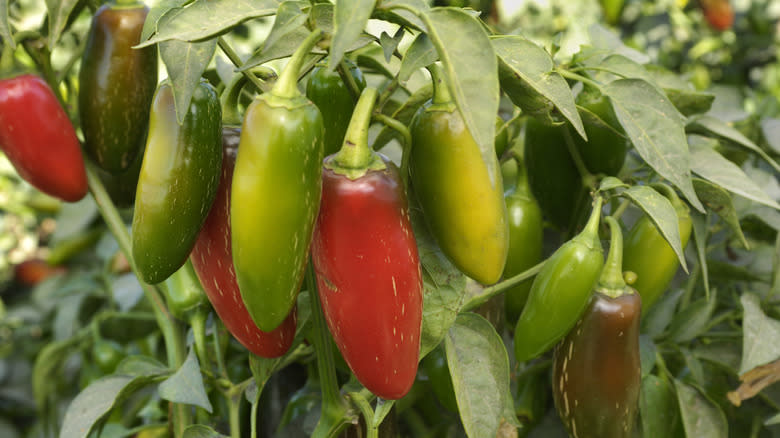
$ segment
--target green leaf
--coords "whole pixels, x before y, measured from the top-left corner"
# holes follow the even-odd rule
[[[745,249],[749,249],[749,245],[744,235],[740,225],[738,216],[731,197],[727,191],[718,185],[703,179],[693,178],[693,184],[696,191],[697,195],[708,208],[717,214],[731,229],[740,241]]]
[[[649,375],[653,370],[655,366],[657,350],[656,346],[651,337],[646,334],[642,334],[639,338],[640,356],[640,368],[642,377]]]
[[[16,50],[16,44],[11,32],[11,27],[9,23],[8,10],[8,0],[0,0],[0,39],[9,44],[12,49]]]
[[[611,176],[607,176],[601,180],[598,190],[600,192],[604,192],[612,190],[619,188],[629,188],[629,185],[625,183],[619,179]]]
[[[445,338],[445,347],[447,359],[461,419],[467,436],[472,437],[495,437],[503,420],[512,422],[514,408],[509,386],[509,361],[504,343],[491,324],[486,319],[476,314],[467,312],[459,315]],[[505,414],[512,413],[510,418]]]
[[[688,437],[727,438],[728,434],[728,424],[725,416],[721,409],[713,402],[696,389],[680,381],[675,379],[674,383],[676,388],[679,407],[686,435]]]
[[[734,193],[749,199],[776,209],[780,209],[780,205],[771,198],[735,164],[722,156],[715,150],[707,146],[693,145],[691,149],[692,164],[691,169],[704,178]]]
[[[161,18],[172,10],[179,9],[191,0],[161,0],[158,4],[151,8],[147,15],[141,34],[140,41],[144,41],[148,39],[157,32],[159,22]]]
[[[647,81],[648,83],[655,84],[653,76],[642,64],[638,63],[623,55],[618,54],[614,54],[608,56],[596,65],[598,69],[595,76],[600,82],[607,83],[622,78],[626,78],[641,79]]]
[[[780,321],[768,317],[761,309],[759,296],[751,293],[743,293],[740,300],[744,309],[743,324],[743,353],[739,373],[742,374],[758,366],[766,364],[780,358],[780,345],[777,341],[780,337]]]
[[[381,398],[377,400],[377,405],[375,411],[374,410],[373,424],[377,426],[381,425],[384,420],[391,411],[395,404],[395,400],[386,400]]]
[[[308,15],[302,11],[302,8],[307,6],[307,3],[296,1],[284,1],[279,5],[273,26],[263,44],[263,51],[273,46],[280,40],[287,37],[297,31],[305,25]]]
[[[405,125],[409,125],[419,108],[432,97],[433,91],[432,85],[428,83],[414,92],[406,101],[406,102],[393,113],[392,117]],[[374,150],[379,150],[394,138],[402,142],[402,136],[395,130],[384,125],[375,140],[373,146]]]
[[[262,390],[281,362],[283,358],[264,358],[250,354],[249,359],[249,364],[254,378],[253,387],[254,394],[250,394],[249,387],[246,394],[248,402],[252,403]]]
[[[771,149],[776,153],[780,153],[780,119],[776,118],[766,117],[761,120],[761,130],[764,138]],[[777,166],[775,165],[775,169],[777,170]]]
[[[189,111],[190,104],[194,90],[198,85],[202,75],[208,65],[216,50],[217,40],[214,38],[209,40],[195,43],[173,40],[161,42],[159,46],[161,58],[166,66],[171,81],[178,123],[182,124],[186,115]]]
[[[714,100],[715,96],[711,94],[703,93],[691,90],[681,89],[676,89],[664,88],[665,94],[676,108],[684,115],[689,116],[706,112],[710,109]]]
[[[402,40],[405,33],[403,27],[400,27],[392,37],[388,33],[383,31],[381,35],[379,40],[385,56],[385,61],[389,63],[392,57],[398,46]]]
[[[690,179],[690,158],[681,116],[677,110],[657,88],[645,81],[637,79],[620,79],[605,85],[604,92],[609,96],[618,120],[636,149],[647,164],[681,190],[683,194],[697,210],[703,211],[703,207],[697,198]]]
[[[576,106],[573,94],[566,80],[556,72],[554,62],[547,51],[533,43],[519,36],[502,36],[491,38],[491,43],[500,61],[499,70],[502,88],[508,93],[513,90],[521,95],[515,97],[521,101],[530,99],[535,100],[540,99],[549,100],[572,125],[582,138],[586,138],[584,127]]]
[[[629,198],[643,210],[650,218],[656,227],[675,252],[684,270],[688,272],[683,249],[679,232],[679,223],[677,213],[669,200],[650,187],[646,186],[632,186],[622,194]]]
[[[164,381],[159,386],[158,391],[161,398],[176,403],[181,403],[188,404],[200,407],[211,413],[213,409],[206,393],[198,360],[193,349],[191,349],[185,361],[176,373]]]
[[[706,257],[708,235],[707,222],[708,216],[699,214],[698,212],[694,212],[691,216],[693,236],[696,246],[698,260],[702,270],[702,278],[706,296],[709,297],[710,291],[708,268]],[[707,204],[706,200],[703,201]]]
[[[653,375],[647,375],[642,378],[640,394],[640,414],[643,437],[675,437],[674,431],[680,426],[680,415],[676,398],[672,387],[668,381]]]
[[[696,338],[705,332],[710,324],[711,318],[717,303],[717,289],[713,289],[709,298],[697,300],[691,303],[676,315],[670,326],[668,338],[675,343],[683,343],[688,342]]]
[[[399,82],[404,85],[414,72],[431,64],[438,60],[438,54],[433,44],[428,36],[424,33],[420,33],[408,48],[404,55],[398,75]]]
[[[691,119],[686,127],[688,132],[712,136],[726,140],[750,150],[756,153],[771,165],[776,171],[780,171],[780,165],[774,160],[762,149],[739,131],[726,123],[717,118],[707,115],[701,115]]]
[[[56,218],[57,227],[50,239],[51,246],[56,243],[69,238],[89,228],[98,216],[98,209],[93,197],[89,196],[75,203],[63,203],[61,208]]]
[[[684,289],[677,289],[672,292],[664,294],[658,302],[642,317],[641,324],[641,333],[646,334],[656,339],[663,334],[673,319],[677,305],[684,292]]]
[[[49,48],[54,48],[58,41],[67,23],[69,17],[78,3],[78,0],[46,0],[46,4],[48,13],[49,31]],[[7,4],[5,4],[5,19],[5,27],[9,30],[7,18]],[[11,39],[6,39],[4,34],[3,41],[14,41]]]
[[[59,437],[64,438],[86,438],[97,422],[103,418],[115,407],[132,394],[147,385],[154,382],[154,378],[147,376],[134,377],[122,375],[111,375],[95,381],[76,396],[69,406],[65,414]]]
[[[46,409],[48,398],[52,394],[51,387],[52,382],[59,381],[57,376],[62,370],[62,364],[68,356],[74,353],[74,347],[80,343],[81,339],[77,337],[73,338],[47,343],[36,356],[32,371],[32,394],[38,408],[41,412]]]
[[[302,26],[288,33],[285,37],[278,40],[275,44],[268,46],[264,46],[256,52],[241,66],[239,70],[243,71],[265,63],[272,60],[279,59],[291,56],[297,48],[306,38],[310,34],[309,30]]]
[[[278,2],[274,0],[196,0],[185,7],[173,9],[158,20],[157,32],[149,39],[136,46],[138,48],[173,39],[188,41],[196,41],[217,35],[248,19],[276,14]]]
[[[424,16],[429,28],[429,36],[437,50],[445,72],[447,85],[467,128],[478,145],[485,163],[490,163],[494,158],[495,118],[498,112],[499,98],[499,88],[497,60],[484,27],[478,19],[458,8],[435,8],[425,12]],[[500,176],[488,164],[489,176],[493,185],[500,183]]]
[[[310,14],[311,18],[314,22],[316,27],[322,29],[327,34],[332,34],[334,31],[334,5],[331,3],[315,3],[312,7]]]
[[[161,376],[170,373],[170,370],[156,359],[151,357],[138,355],[131,355],[122,360],[117,367],[114,374],[128,375],[133,377],[142,376]]]
[[[328,63],[328,69],[332,71],[336,68],[341,61],[346,51],[358,40],[366,26],[373,10],[376,0],[337,0],[335,5],[334,20],[335,27],[330,49],[330,53]]]
[[[621,55],[639,64],[645,64],[651,61],[649,56],[637,50],[625,45],[618,34],[614,31],[599,24],[593,24],[588,29],[588,35],[594,48],[600,49],[606,55],[616,54]]]
[[[194,425],[190,425],[185,429],[182,438],[230,438],[227,436],[219,433],[213,429],[207,426],[199,424]]]

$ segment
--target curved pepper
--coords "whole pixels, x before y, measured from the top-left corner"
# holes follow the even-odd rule
[[[324,129],[320,110],[297,89],[297,77],[304,58],[321,35],[319,31],[312,34],[308,41],[300,46],[271,91],[256,98],[246,110],[232,185],[231,202],[231,222],[233,258],[238,285],[250,316],[262,331],[272,331],[285,321],[293,307],[302,281],[321,196]]]
[[[157,85],[157,49],[154,45],[139,49],[132,48],[139,43],[144,23],[149,10],[142,2],[126,1],[114,1],[99,8],[93,17],[80,69],[79,111],[82,130],[85,140],[85,150],[100,168],[112,173],[120,173],[129,169],[143,147],[149,115],[148,111]]]
[[[312,255],[323,314],[335,342],[353,373],[366,388],[384,399],[399,399],[407,393],[414,382],[418,364],[422,321],[422,273],[415,239],[410,222],[408,206],[400,173],[392,162],[371,150],[367,143],[369,121],[377,91],[367,87],[363,92],[353,115],[341,152],[326,158],[322,175],[323,183],[322,201],[312,244]]]
[[[236,278],[232,257],[232,244],[230,224],[230,195],[231,183],[234,171],[240,130],[232,128],[223,128],[223,155],[220,181],[217,195],[195,243],[191,255],[192,264],[209,300],[228,331],[243,345],[255,355],[268,358],[279,357],[288,351],[294,338],[296,327],[296,312],[292,311],[282,325],[270,332],[262,332],[252,320],[242,299]]]
[[[602,249],[598,236],[598,228],[602,199],[597,198],[592,212],[585,229],[571,240],[560,247],[547,261],[533,281],[527,302],[517,322],[514,339],[514,351],[518,362],[524,362],[545,352],[565,336],[578,320],[588,301],[591,291],[598,279],[604,262]]]
[[[79,142],[70,120],[51,89],[45,81],[39,77],[31,74],[25,74],[0,81],[0,147],[21,177],[42,192],[69,202],[76,202],[85,196],[88,190],[86,174]]]
[[[667,289],[679,267],[679,260],[675,252],[647,215],[643,215],[634,225],[626,237],[624,252],[624,270],[634,272],[637,276],[637,280],[632,285],[641,295],[645,310],[649,309]],[[683,250],[689,241],[692,229],[692,223],[687,205],[681,201],[674,191],[667,186],[658,186],[669,200],[677,213],[679,233]]]
[[[542,261],[543,225],[541,209],[530,191],[528,184],[526,171],[522,161],[518,160],[515,190],[505,198],[509,228],[509,247],[507,259],[503,274],[505,278],[509,278],[530,268]],[[516,322],[527,300],[533,280],[529,279],[505,291],[505,310],[508,321],[512,324]]]
[[[158,88],[151,110],[149,134],[137,189],[132,227],[132,249],[134,261],[143,281],[152,284],[163,281],[184,264],[189,255],[215,196],[218,187],[222,156],[221,110],[217,95],[213,87],[203,80],[195,89],[190,106],[182,125],[177,122],[171,85],[166,81]]]
[[[631,438],[636,417],[641,380],[639,348],[639,327],[641,308],[641,298],[622,278],[621,260],[622,254],[622,238],[619,224],[612,217],[606,217],[612,231],[610,252],[598,286],[595,290],[582,317],[555,350],[553,362],[553,392],[556,408],[570,434],[582,438]]]
[[[432,234],[444,253],[458,269],[482,284],[493,284],[500,279],[506,261],[508,248],[508,229],[506,209],[504,203],[500,168],[494,154],[490,154],[490,162],[486,164],[477,145],[450,97],[446,86],[438,78],[434,78],[434,98],[417,111],[410,128],[413,144],[409,161],[412,185]]]
[[[325,127],[324,150],[325,157],[334,153],[340,149],[349,124],[350,119],[356,103],[356,99],[337,71],[328,72],[326,65],[316,65],[312,71],[307,82],[306,96],[320,109]],[[365,79],[360,69],[352,62],[345,59],[345,63],[357,87],[362,91],[366,85]]]

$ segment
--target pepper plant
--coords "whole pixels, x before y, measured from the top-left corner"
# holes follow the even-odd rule
[[[780,248],[778,11],[727,1],[615,1],[549,2],[384,0],[321,1],[161,0],[16,1],[0,2],[0,249],[0,437],[288,437],[292,436],[531,437],[780,437],[780,353]]]

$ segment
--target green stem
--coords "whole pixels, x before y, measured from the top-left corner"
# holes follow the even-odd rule
[[[240,408],[241,391],[234,395],[236,391],[235,387],[231,389],[228,401],[229,425],[231,438],[241,438]],[[253,421],[257,411],[253,411]],[[259,403],[254,403],[253,407],[256,405]],[[253,437],[257,436],[253,432]]]
[[[210,361],[207,351],[206,328],[206,320],[209,312],[202,306],[193,312],[189,319],[189,323],[193,333],[193,337],[196,354],[199,360],[201,367],[211,370]]]
[[[358,392],[350,392],[348,395],[361,412],[365,420],[367,433],[367,438],[378,438],[378,425],[373,424],[374,412],[367,400]]]
[[[619,220],[622,216],[622,215],[631,203],[630,199],[623,199],[620,204],[611,215],[611,216],[617,220]]]
[[[453,105],[453,100],[446,83],[443,81],[443,74],[438,64],[434,63],[427,67],[432,77],[433,89],[432,105]]]
[[[328,329],[321,309],[312,261],[309,260],[306,276],[307,285],[310,297],[313,328],[314,334],[313,338],[317,359],[317,365],[322,393],[322,407],[321,416],[313,433],[312,437],[328,437],[335,436],[348,424],[349,410],[346,402],[339,393],[335,364],[328,334]]]
[[[215,356],[219,375],[228,378],[228,376],[224,361],[222,349],[220,347],[220,340],[219,335],[220,329],[224,326],[220,318],[214,318],[213,339],[213,343],[215,352]]]
[[[401,177],[405,187],[408,188],[409,166],[412,143],[412,138],[409,130],[403,123],[387,115],[379,113],[375,113],[374,118],[378,121],[395,130],[400,134],[403,140],[402,151],[402,156],[400,172],[401,172]]]
[[[377,108],[381,110],[384,106],[384,105],[390,98],[392,96],[399,85],[399,81],[396,75],[383,89],[378,99]]]
[[[368,133],[372,112],[377,95],[377,89],[370,87],[366,87],[361,94],[350,120],[342,146],[335,156],[332,161],[335,165],[341,168],[353,170],[358,169],[364,169],[371,165],[377,159],[376,155],[368,145]]]
[[[315,28],[296,50],[282,72],[278,80],[271,91],[273,95],[283,98],[294,98],[300,95],[297,85],[300,71],[307,56],[323,35],[323,31]]]
[[[600,277],[598,287],[599,292],[605,293],[607,295],[614,298],[626,293],[626,284],[623,278],[622,271],[623,241],[622,233],[619,222],[613,217],[608,216],[603,219],[609,225],[611,234],[609,253]]]
[[[583,185],[592,190],[597,189],[596,180],[595,176],[588,170],[580,153],[575,144],[568,127],[566,127],[563,131],[564,136],[567,148],[572,159],[582,179]]]
[[[243,63],[238,55],[223,37],[218,37],[218,44],[220,48],[234,65],[235,66],[240,69]],[[258,91],[263,92],[267,92],[271,89],[267,85],[262,82],[249,70],[240,70],[248,80],[254,84]]]
[[[605,94],[603,87],[599,83],[592,80],[586,77],[569,71],[564,69],[557,69],[558,73],[565,78],[570,79],[576,80],[588,85],[598,90],[601,94]]]
[[[474,309],[485,303],[491,298],[532,277],[539,273],[547,261],[545,260],[514,276],[488,287],[484,288],[480,294],[470,297],[466,303],[462,306],[462,311],[469,311]]]
[[[339,64],[338,72],[342,80],[347,86],[352,96],[353,100],[358,100],[361,95],[361,91],[350,71],[350,69],[345,60],[342,60]]]

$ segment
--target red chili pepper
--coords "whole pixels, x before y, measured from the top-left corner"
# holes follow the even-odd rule
[[[80,145],[71,122],[48,84],[39,77],[31,74],[25,74],[0,81],[0,146],[21,177],[38,189],[45,193],[70,202],[78,201],[86,195],[88,189],[86,175]]]
[[[269,358],[282,356],[290,347],[294,338],[296,327],[296,313],[294,309],[279,327],[270,332],[261,331],[254,323],[242,299],[235,275],[235,270],[233,265],[230,223],[230,191],[236,157],[240,130],[223,128],[223,152],[222,169],[218,191],[208,216],[199,234],[191,255],[193,266],[210,302],[230,333],[251,352],[259,356]]]

